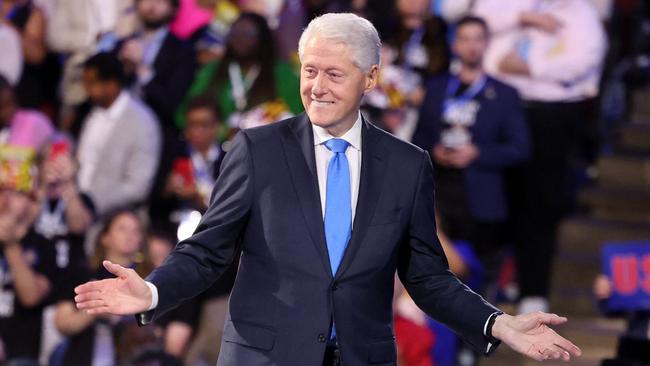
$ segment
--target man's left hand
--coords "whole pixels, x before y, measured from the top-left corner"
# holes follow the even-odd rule
[[[492,328],[492,335],[518,352],[538,361],[553,359],[561,359],[568,362],[572,356],[580,356],[582,352],[576,345],[559,335],[552,329],[548,326],[566,323],[568,319],[557,315],[540,312],[535,312],[527,314],[515,316],[504,314],[497,317]]]

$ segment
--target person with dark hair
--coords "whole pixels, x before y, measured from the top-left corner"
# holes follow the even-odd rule
[[[291,66],[277,58],[274,40],[265,17],[252,13],[243,13],[232,25],[228,36],[226,52],[222,60],[204,66],[198,74],[188,96],[188,100],[202,94],[212,97],[217,102],[223,121],[233,128],[246,128],[275,121],[291,114],[299,113],[302,109],[298,95],[299,88],[297,75]],[[181,126],[185,126],[186,104],[177,111],[177,123]]]
[[[153,209],[153,205],[159,206],[152,202],[152,212],[159,216],[162,211],[169,215],[170,211],[187,210],[196,210],[204,213],[209,204],[210,196],[219,172],[219,168],[225,154],[217,138],[222,125],[215,101],[211,97],[201,96],[190,101],[187,107],[186,124],[183,133],[183,139],[174,156],[172,170],[167,177],[163,197],[167,202],[168,210]]]
[[[430,0],[395,0],[395,8],[399,17],[396,18],[397,24],[387,31],[387,44],[395,49],[396,55],[395,63],[414,70],[425,80],[432,76],[446,71],[450,61],[450,50],[446,39],[447,33],[447,25],[443,19],[432,14],[430,10]]]
[[[46,26],[47,20],[44,10],[32,0],[2,0],[0,4],[0,17],[3,23],[14,28],[19,36],[22,48],[23,58],[23,66],[19,81],[15,86],[16,95],[18,102],[22,107],[38,109],[48,112],[53,112],[57,98],[57,88],[60,71],[60,65],[56,56],[48,51],[46,44]]]
[[[169,24],[175,15],[179,5],[179,0],[136,0],[135,5],[137,16],[143,27],[121,42],[116,51],[125,68],[135,84],[134,88],[141,96],[143,101],[148,104],[156,114],[167,134],[176,135],[173,123],[174,112],[183,99],[193,80],[196,67],[193,47],[187,42],[181,40],[169,31]]]
[[[94,106],[84,121],[82,127],[77,154],[79,165],[79,189],[90,197],[100,217],[116,208],[145,202],[149,194],[159,160],[161,145],[161,135],[158,121],[150,109],[124,89],[124,72],[120,61],[111,53],[100,53],[90,58],[85,64],[83,74],[84,85],[90,100]]]
[[[418,111],[424,96],[424,84],[427,79],[448,69],[450,57],[446,36],[447,26],[443,19],[432,14],[430,10],[430,0],[396,0],[391,5],[398,14],[386,23],[385,35],[386,41],[382,47],[382,68],[378,86],[364,100],[364,109],[381,128],[407,141],[411,140],[418,118]]]
[[[135,353],[133,348],[135,344],[125,345],[124,339],[133,335],[120,329],[130,329],[129,325],[134,323],[132,318],[111,316],[91,316],[82,311],[77,310],[72,299],[73,293],[69,292],[58,302],[55,313],[55,326],[67,339],[58,349],[55,365],[68,366],[109,365],[121,365]],[[141,251],[144,240],[144,230],[142,221],[134,211],[127,209],[118,209],[110,214],[105,220],[96,239],[93,256],[86,267],[78,267],[68,280],[71,286],[84,282],[91,278],[100,280],[111,277],[101,264],[101,258],[109,257],[127,267],[136,269],[144,274]],[[155,337],[149,331],[143,338],[155,345]]]
[[[83,64],[86,59],[98,51],[111,49],[119,39],[123,38],[133,33],[137,26],[135,13],[133,9],[133,0],[63,0],[51,2],[52,10],[48,17],[46,37],[48,47],[61,56],[63,70],[59,87],[61,103],[61,118],[58,125],[63,129],[68,129],[75,118],[75,108],[86,100],[86,95],[83,87],[82,78]]]
[[[3,189],[0,193],[0,205],[3,209],[0,215],[0,345],[3,351],[0,362],[10,365],[14,362],[35,362],[39,357],[41,349],[41,334],[44,308],[48,303],[50,293],[57,279],[57,272],[55,248],[42,236],[32,229],[38,214],[38,206],[32,194],[15,190]]]
[[[453,240],[463,240],[471,243],[482,262],[486,273],[486,288],[495,281],[499,265],[499,255],[504,241],[503,226],[508,217],[504,169],[525,160],[529,154],[529,140],[521,103],[516,90],[488,76],[482,69],[483,55],[488,44],[489,34],[485,21],[476,17],[465,17],[458,22],[452,48],[460,64],[459,72],[443,74],[429,81],[426,86],[426,92],[413,142],[431,154],[434,165],[441,229]]]
[[[178,10],[179,0],[135,0],[135,10],[142,27],[132,35],[121,42],[116,51],[133,83],[131,89],[151,108],[158,118],[162,131],[162,148],[158,157],[160,164],[157,168],[150,198],[155,201],[160,198],[166,177],[172,169],[171,163],[174,149],[178,142],[180,130],[174,125],[174,113],[187,93],[192,83],[196,69],[195,53],[191,43],[181,40],[169,30],[169,25]]]

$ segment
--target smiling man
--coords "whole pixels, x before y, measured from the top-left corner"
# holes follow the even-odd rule
[[[512,317],[500,312],[453,277],[435,232],[432,167],[428,154],[383,132],[362,117],[358,110],[362,96],[377,83],[380,40],[371,22],[351,14],[327,14],[312,21],[300,38],[301,94],[306,114],[268,126],[240,131],[225,158],[211,204],[192,238],[180,242],[164,263],[144,281],[133,271],[107,261],[103,264],[118,278],[83,284],[76,289],[78,307],[94,314],[104,313],[121,314],[137,313],[142,324],[151,321],[211,285],[241,252],[240,267],[230,300],[230,315],[226,322],[219,365],[395,365],[396,355],[392,325],[393,278],[396,271],[417,304],[431,316],[447,324],[481,352],[489,353],[500,340],[535,359],[569,358],[581,351],[546,325],[564,323],[567,318],[541,313]]]

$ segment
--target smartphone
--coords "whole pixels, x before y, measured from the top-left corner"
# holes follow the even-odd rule
[[[65,140],[62,140],[52,143],[49,156],[49,159],[53,160],[54,159],[61,155],[66,154],[69,152],[70,148],[69,142]]]
[[[182,177],[185,185],[188,186],[194,186],[194,173],[191,160],[192,159],[184,157],[185,158],[179,158],[175,159],[173,166],[173,171]]]

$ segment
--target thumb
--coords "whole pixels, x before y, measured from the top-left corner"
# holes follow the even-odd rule
[[[119,277],[128,277],[129,273],[129,269],[126,268],[118,264],[112,263],[112,262],[108,260],[104,260],[102,263],[106,270],[115,275]]]
[[[540,322],[541,323],[549,325],[557,325],[562,324],[567,322],[569,320],[565,317],[562,317],[556,314],[545,313],[541,312],[543,313],[532,313],[534,314],[533,319]]]

